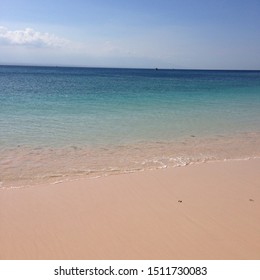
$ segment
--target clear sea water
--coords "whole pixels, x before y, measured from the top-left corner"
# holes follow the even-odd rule
[[[256,157],[260,156],[260,71],[155,70],[151,69],[125,69],[0,66],[0,179],[2,186],[18,186],[39,183],[47,181],[52,183],[87,176],[100,176],[125,172],[182,165],[210,160]]]

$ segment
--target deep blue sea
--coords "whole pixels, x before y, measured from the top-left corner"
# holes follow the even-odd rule
[[[254,157],[259,155],[260,111],[260,71],[174,70],[87,68],[0,66],[0,181],[7,186],[16,184],[21,185],[45,181],[56,182],[81,176],[97,176],[155,168],[183,165],[207,160]]]

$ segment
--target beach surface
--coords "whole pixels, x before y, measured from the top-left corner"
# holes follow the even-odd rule
[[[23,188],[0,188],[0,259],[164,259],[260,259],[260,159],[252,159],[202,163],[181,167],[109,176],[94,179],[90,178],[56,184],[46,184]]]

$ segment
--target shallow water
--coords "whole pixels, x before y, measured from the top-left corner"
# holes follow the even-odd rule
[[[260,71],[210,71],[188,70],[116,69],[86,68],[28,67],[0,66],[0,170],[2,186],[16,186],[46,182],[55,182],[87,176],[101,176],[118,173],[172,166],[180,166],[196,162],[202,162],[210,160],[258,157],[260,144]]]

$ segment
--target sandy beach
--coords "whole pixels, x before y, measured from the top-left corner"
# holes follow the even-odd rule
[[[57,184],[49,184],[17,189],[0,189],[0,259],[260,259],[260,159],[214,162],[180,167],[118,175],[92,179],[85,179]]]

